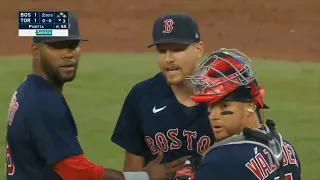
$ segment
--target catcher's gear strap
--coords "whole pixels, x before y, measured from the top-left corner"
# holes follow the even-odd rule
[[[242,133],[238,134],[240,135],[235,135],[218,142],[211,146],[207,152],[203,157],[204,158],[211,151],[221,146],[227,145],[240,144],[252,144],[263,147],[271,152],[272,157],[274,160],[276,164],[278,170],[280,174],[281,180],[283,179],[284,180],[284,172],[282,167],[283,163],[283,157],[282,153],[283,141],[282,137],[280,133],[276,132],[275,127],[275,125],[273,121],[268,119],[266,122],[265,130],[245,128]]]

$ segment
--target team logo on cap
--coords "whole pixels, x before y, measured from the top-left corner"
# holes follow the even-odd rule
[[[163,33],[171,33],[174,28],[173,27],[174,22],[173,21],[172,19],[166,19],[164,22],[164,28]]]

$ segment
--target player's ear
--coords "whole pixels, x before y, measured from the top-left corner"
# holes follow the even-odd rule
[[[246,115],[247,117],[251,117],[255,112],[256,111],[256,107],[254,103],[246,103],[245,105]]]
[[[40,58],[40,48],[39,44],[33,43],[31,46],[31,53],[34,60],[39,60]]]
[[[204,43],[201,41],[195,44],[195,48],[197,53],[197,57],[199,58],[203,55],[204,49]]]

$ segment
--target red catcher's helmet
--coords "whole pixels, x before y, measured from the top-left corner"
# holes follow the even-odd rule
[[[264,89],[260,86],[258,86],[254,73],[251,66],[252,66],[251,60],[243,53],[236,49],[226,49],[224,48],[214,52],[203,62],[200,65],[193,76],[188,76],[187,79],[191,80],[194,86],[194,95],[190,98],[194,101],[200,103],[209,103],[209,104],[217,102],[225,98],[230,94],[235,91],[239,89],[248,89],[249,93],[248,97],[240,97],[245,101],[253,101],[259,109],[262,108],[267,108],[267,106],[263,104]],[[239,98],[239,93],[237,93]]]

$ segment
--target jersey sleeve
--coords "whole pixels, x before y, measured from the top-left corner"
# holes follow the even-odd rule
[[[47,102],[43,102],[43,100],[37,103],[28,113],[27,120],[27,124],[30,134],[31,139],[35,146],[38,154],[45,159],[48,165],[51,165],[59,161],[72,156],[78,155],[83,153],[82,149],[78,141],[77,137],[77,132],[75,123],[71,116],[70,112],[66,110],[68,106],[62,102],[54,100]]]
[[[129,93],[126,98],[123,105],[111,139],[114,143],[125,149],[127,151],[131,153],[139,156],[143,156],[143,155],[146,150],[146,146],[140,125],[138,114],[139,101],[138,96],[137,98],[139,92],[138,91],[137,86],[134,86]]]
[[[249,180],[256,180],[257,178],[245,168],[244,163],[238,158],[240,157],[241,159],[241,152],[234,152],[237,151],[235,147],[235,151],[234,150],[230,151],[229,152],[229,147],[225,148],[226,147],[220,147],[210,152],[203,158],[198,170],[195,173],[195,179],[198,180],[207,180],[209,176],[211,180],[217,180],[228,180],[244,179]]]
[[[296,150],[293,145],[288,142],[289,141],[283,141],[288,144],[292,147],[292,148],[294,152],[295,159],[297,160],[298,170],[299,170],[298,174],[301,175],[301,168],[302,170],[301,165],[300,159]]]
[[[299,167],[298,168],[299,170],[297,174],[298,174],[300,179],[301,179],[301,172],[302,174],[301,169],[301,165],[300,160],[298,156],[297,151],[293,148],[295,152],[295,154],[297,161]]]

